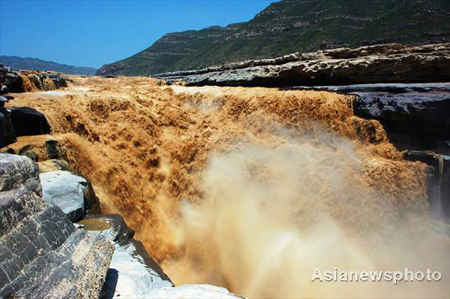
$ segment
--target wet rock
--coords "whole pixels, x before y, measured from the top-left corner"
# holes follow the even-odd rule
[[[179,80],[185,81],[187,85],[254,86],[276,86],[274,87],[301,85],[341,85],[365,83],[382,83],[445,82],[450,80],[450,43],[410,47],[403,46],[399,44],[388,44],[362,47],[355,49],[343,48],[307,53],[296,53],[272,59],[247,61],[192,71],[175,72],[156,75],[155,77],[171,82]]]
[[[48,74],[49,78],[53,81],[55,88],[58,89],[69,86],[67,85],[67,81],[69,81],[64,77],[63,76],[58,74],[57,74],[52,73]]]
[[[441,155],[430,151],[421,151],[407,150],[404,155],[404,159],[411,161],[420,161],[429,165],[427,184],[428,198],[430,203],[431,211],[434,215],[445,218],[450,220],[450,156]]]
[[[58,159],[62,158],[61,150],[57,140],[56,140],[50,139],[52,140],[46,140],[46,149],[47,155],[49,159]]]
[[[58,141],[54,136],[44,135],[36,135],[32,136],[22,137],[14,143],[9,145],[7,148],[0,149],[0,152],[9,152],[16,153],[22,155],[26,155],[39,163],[44,162],[47,160],[55,160],[55,163],[48,162],[46,165],[53,168],[51,170],[67,170],[68,168],[66,162],[62,163],[56,163],[66,159],[65,153],[63,149],[59,146]],[[42,172],[48,172],[49,170],[46,170]]]
[[[224,288],[211,285],[203,284],[193,284],[189,285],[183,285],[176,287],[166,287],[153,290],[145,294],[145,298],[171,298],[175,299],[190,298],[206,299],[210,298],[233,299],[242,298],[246,298],[244,297],[235,295]]]
[[[442,92],[450,92],[450,83],[375,83],[373,84],[364,84],[342,85],[331,85],[301,86],[291,86],[283,89],[288,90],[306,90],[327,91],[334,92],[343,93],[350,94],[348,93],[369,92],[382,92],[395,93],[418,92],[427,92],[431,91]]]
[[[36,162],[38,162],[39,158],[38,154],[34,151],[32,146],[28,145],[26,146],[25,146],[19,151],[19,155],[22,155],[27,157]]]
[[[69,168],[68,164],[65,160],[57,159],[51,159],[39,162],[38,163],[40,173],[48,172],[53,171],[60,170],[67,171]]]
[[[141,242],[133,239],[134,231],[128,227],[120,215],[110,214],[108,215],[88,215],[82,221],[78,222],[84,229],[93,233],[101,235],[107,239],[115,242],[115,251],[113,256],[111,262],[101,294],[101,298],[125,297],[126,298],[145,298],[147,293],[154,288],[173,287],[173,284],[161,268],[147,252]]]
[[[91,184],[84,178],[78,175],[73,174],[67,171],[52,171],[39,174],[42,183],[43,193],[43,199],[49,203],[60,208],[69,218],[73,222],[81,220],[90,209],[98,209],[98,200],[94,192]]]
[[[12,109],[11,110],[11,120],[15,131],[17,136],[26,136],[46,134],[50,133],[50,127],[45,116],[43,114],[32,108],[26,107],[17,107]]]
[[[96,215],[88,215],[79,223],[83,225],[86,230],[99,231],[108,239],[115,242],[119,244],[124,244],[128,242],[133,239],[135,233],[132,229],[128,227],[123,218],[123,217],[117,214],[100,214]]]
[[[26,157],[0,153],[0,298],[14,297],[41,298],[91,298],[98,297],[114,250],[112,244],[101,236],[88,233],[83,230],[77,230],[74,226],[58,207],[48,205],[41,198],[42,192],[36,164]]]
[[[160,267],[155,263],[149,266],[136,249],[133,239],[128,244],[120,245],[116,243],[115,248],[115,252],[112,258],[110,266],[101,297],[104,298],[122,297],[127,298],[147,298],[150,291],[156,289],[173,287],[172,283],[164,273]]]
[[[0,107],[0,148],[12,143],[16,141],[16,135],[11,119],[11,113],[10,109],[2,107]]]
[[[1,96],[0,97],[0,107],[4,107],[4,104],[8,102],[13,99],[14,99],[14,97],[5,95]]]
[[[226,289],[209,285],[184,285],[179,287],[175,287],[171,280],[157,263],[148,253],[143,245],[140,241],[133,239],[134,233],[125,223],[123,219],[120,215],[89,215],[77,224],[84,226],[84,229],[103,236],[107,239],[115,242],[115,249],[101,294],[100,298],[243,298],[230,293]]]
[[[0,93],[13,92],[25,92],[35,90],[51,90],[60,88],[67,87],[67,79],[63,76],[57,73],[48,71],[29,71],[24,70],[22,71],[14,70],[7,68],[0,64]]]
[[[23,87],[23,83],[22,79],[18,73],[13,71],[9,68],[4,67],[1,63],[0,65],[0,79],[1,93],[12,92],[21,92],[25,91]]]
[[[374,119],[379,120],[385,129],[391,142],[399,149],[430,150],[445,154],[450,154],[450,91],[444,91],[443,88],[435,90],[424,89],[424,91],[404,91],[398,90],[396,92],[376,91],[352,92],[357,95],[357,99],[354,104],[354,111],[355,115],[368,119]],[[450,88],[450,83],[445,86]]]
[[[404,84],[394,83],[388,84],[383,83],[379,84],[368,84],[337,86],[298,86],[287,88],[297,90],[318,90],[342,93],[357,96],[353,104],[354,114],[362,118],[378,120],[383,126],[386,131],[390,141],[400,150],[429,150],[446,155],[450,155],[450,83],[418,83]]]

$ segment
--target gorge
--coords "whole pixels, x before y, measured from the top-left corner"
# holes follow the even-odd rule
[[[151,256],[157,261],[175,285],[206,283],[222,286],[237,294],[251,297],[344,297],[371,296],[375,297],[438,296],[449,293],[445,281],[450,269],[446,263],[449,246],[448,223],[429,214],[427,195],[427,164],[409,161],[390,142],[380,122],[355,115],[355,96],[320,90],[282,90],[275,88],[206,86],[202,87],[168,86],[156,79],[140,77],[101,78],[97,77],[71,77],[67,88],[60,91],[40,91],[13,94],[14,98],[5,105],[32,107],[45,115],[51,128],[51,138],[57,141],[72,172],[81,174],[91,181],[103,214],[121,214]],[[443,274],[443,281],[428,284],[415,283],[396,286],[389,283],[322,284],[309,282],[316,267],[324,269],[421,269],[430,268]],[[4,150],[19,153],[22,145],[32,144],[33,137],[24,136]],[[43,168],[38,146],[34,146],[38,162]]]
[[[23,49],[22,53],[41,53],[50,59],[96,65],[119,59],[119,52],[132,56],[104,65],[99,69],[74,67],[43,60],[1,55],[0,59],[16,69],[0,65],[0,298],[223,298],[450,298],[450,29],[450,2],[446,0],[277,0],[247,22],[172,33],[165,32],[193,27],[182,20],[192,9],[198,29],[199,14],[218,3],[148,1],[42,2],[4,2],[0,24],[5,27],[2,49]],[[26,49],[29,25],[33,24],[33,33],[39,42]],[[22,12],[30,18],[13,18],[3,11]],[[164,35],[148,47],[151,38],[164,26]],[[238,5],[241,10],[257,3],[240,1]],[[48,17],[49,23],[34,20],[40,13]],[[201,14],[219,21],[218,14]],[[143,44],[148,48],[136,53]],[[348,279],[352,272],[358,279]]]

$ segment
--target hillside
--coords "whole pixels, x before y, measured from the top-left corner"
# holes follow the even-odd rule
[[[216,26],[197,31],[187,31],[179,33],[170,33],[165,35],[150,47],[126,59],[104,66],[98,71],[98,75],[144,75],[199,68],[226,63],[252,59],[268,58],[296,52],[305,52],[342,47],[355,47],[367,45],[394,42],[412,45],[450,41],[450,2],[446,0],[425,1],[421,0],[380,0],[368,1],[346,0],[283,0],[272,4],[248,22],[222,27]]]
[[[35,58],[24,58],[16,56],[6,56],[0,55],[0,63],[6,66],[10,67],[14,69],[27,70],[35,70],[48,71],[48,70],[60,72],[68,74],[79,75],[94,75],[97,70],[91,67],[80,67],[62,64],[56,63],[51,61],[47,61]]]

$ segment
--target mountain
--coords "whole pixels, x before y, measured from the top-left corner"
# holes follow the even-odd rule
[[[355,48],[361,46],[394,42],[409,45],[417,45],[450,41],[450,0],[373,0],[369,1],[351,0],[283,0],[273,3],[248,22],[235,24],[224,27],[216,26],[197,31],[187,31],[179,33],[168,33],[148,48],[128,58],[102,67],[96,74],[103,75],[147,75],[173,71],[202,68],[208,66],[251,59],[269,58],[288,54],[294,52],[308,52],[325,49],[344,47]]]
[[[97,69],[90,67],[79,67],[56,63],[51,61],[47,61],[35,58],[25,58],[14,56],[6,56],[0,55],[0,63],[6,66],[10,67],[14,69],[29,70],[38,70],[45,71],[49,70],[68,74],[79,75],[95,75]]]

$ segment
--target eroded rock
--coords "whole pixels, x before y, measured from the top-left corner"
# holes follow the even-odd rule
[[[148,253],[140,241],[133,239],[134,231],[128,227],[120,215],[89,215],[78,223],[89,231],[103,236],[107,239],[115,242],[115,250],[102,292],[101,293],[101,298],[212,298],[242,298],[231,293],[224,288],[210,285],[184,285],[176,287],[158,264]]]
[[[17,136],[26,136],[47,134],[50,133],[50,127],[46,118],[44,115],[35,109],[27,107],[16,107],[11,109],[11,118],[13,126]]]
[[[450,80],[450,43],[409,47],[398,44],[389,44],[361,47],[356,49],[344,48],[307,53],[296,53],[272,59],[247,61],[192,71],[184,71],[161,74],[154,76],[170,82],[181,80],[189,85],[252,86],[276,86],[274,87],[301,85],[339,85],[365,83],[392,82],[398,83],[415,82],[444,82]]]
[[[17,297],[50,298],[89,298],[98,297],[114,250],[113,245],[102,236],[91,234],[83,230],[78,230],[58,207],[49,205],[42,200],[42,191],[39,178],[37,165],[26,157],[0,153],[0,298]]]
[[[39,174],[42,183],[43,193],[43,199],[48,203],[59,207],[69,218],[73,222],[79,221],[85,216],[87,212],[93,208],[93,206],[97,213],[98,200],[89,181],[81,176],[73,174],[67,171],[56,170]]]
[[[67,87],[67,79],[59,73],[48,71],[34,71],[24,70],[20,71],[5,67],[0,63],[0,93],[15,92],[26,92],[36,90],[50,90]]]
[[[15,142],[16,138],[16,134],[13,126],[11,120],[11,110],[7,108],[3,107],[0,107],[0,148],[12,143]]]
[[[420,161],[429,165],[427,182],[428,198],[430,203],[431,211],[433,214],[439,217],[445,217],[446,219],[450,219],[450,156],[446,156],[429,151],[419,151],[409,150],[405,151],[404,158],[411,161]]]
[[[354,108],[355,114],[364,118],[376,119],[380,121],[387,132],[390,141],[396,145],[400,150],[407,149],[425,150],[426,149],[436,151],[443,153],[450,154],[450,91],[428,91],[422,92],[414,91],[410,91],[398,93],[386,92],[378,92],[357,92],[358,99],[355,103]]]

